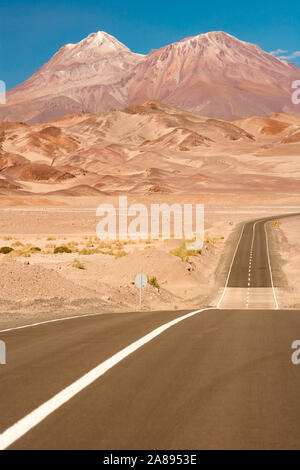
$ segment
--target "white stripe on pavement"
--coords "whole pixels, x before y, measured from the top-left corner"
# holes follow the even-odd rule
[[[0,434],[0,450],[4,450],[41,422],[60,407],[71,399],[81,391],[91,384],[113,367],[137,350],[161,334],[166,330],[180,322],[197,314],[204,311],[214,309],[212,308],[204,308],[187,314],[173,320],[155,329],[154,330],[120,351],[94,368],[40,406]]]

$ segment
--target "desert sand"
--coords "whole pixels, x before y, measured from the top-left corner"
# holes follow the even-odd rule
[[[208,201],[208,194],[212,195],[211,202],[218,203],[225,196],[234,199],[243,198],[245,204],[249,194],[264,194],[264,199],[271,201],[274,194],[281,193],[286,200],[297,199],[300,168],[298,163],[300,145],[299,140],[300,118],[286,113],[279,113],[266,118],[250,118],[233,122],[212,119],[183,111],[158,102],[150,101],[141,106],[132,106],[120,111],[112,111],[98,115],[71,115],[50,123],[37,126],[5,122],[0,123],[0,194],[10,198],[21,196],[19,204],[28,204],[28,196],[35,195],[37,202],[40,195],[55,196],[57,205],[66,197],[78,198],[95,196],[103,199],[107,196],[126,194],[150,195],[158,194],[165,198],[176,193],[199,197]]]
[[[0,122],[0,247],[13,248],[10,253],[0,255],[2,274],[0,280],[0,297],[1,323],[7,324],[70,314],[138,310],[139,293],[133,284],[136,273],[143,272],[153,281],[145,288],[143,309],[191,309],[215,304],[217,294],[225,281],[226,271],[238,232],[240,222],[257,217],[299,211],[300,144],[299,140],[300,118],[284,112],[267,117],[252,117],[232,122],[217,120],[187,112],[156,101],[150,101],[142,105],[95,115],[70,115],[46,124],[29,126],[23,123]],[[96,208],[105,202],[117,208],[120,195],[128,196],[128,203],[158,204],[191,203],[205,205],[205,241],[201,253],[186,253],[183,248],[184,240],[138,240],[134,242],[116,243],[111,240],[105,243],[96,237],[97,218]],[[281,295],[282,307],[297,304],[298,285],[287,275]],[[277,248],[284,258],[288,256],[288,245],[279,244]],[[286,299],[286,287],[293,289],[295,300]],[[66,246],[70,253],[54,253],[55,248]],[[290,273],[296,273],[296,266],[292,265]],[[288,222],[282,222],[282,231]]]
[[[143,271],[152,280],[143,293],[143,310],[189,310],[216,304],[218,294],[225,281],[229,261],[236,243],[241,221],[278,213],[278,206],[249,206],[233,205],[207,206],[205,214],[205,241],[200,253],[187,253],[184,247],[184,240],[171,240],[101,241],[96,234],[97,218],[93,207],[71,207],[66,205],[58,207],[20,206],[0,208],[0,247],[9,247],[14,250],[9,253],[0,255],[1,270],[0,287],[0,324],[2,328],[47,319],[79,314],[139,311],[139,293],[134,284],[135,275]],[[286,307],[286,284],[281,294],[282,307]],[[54,253],[55,249],[62,246],[67,247],[69,253]],[[291,207],[281,206],[280,212],[290,212]],[[295,264],[292,272],[298,272]]]

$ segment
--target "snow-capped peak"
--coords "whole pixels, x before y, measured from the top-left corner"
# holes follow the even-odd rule
[[[101,52],[113,52],[124,51],[129,52],[130,50],[123,44],[114,37],[103,31],[97,31],[99,32],[89,34],[89,35],[77,44],[77,46],[89,48],[101,48]]]

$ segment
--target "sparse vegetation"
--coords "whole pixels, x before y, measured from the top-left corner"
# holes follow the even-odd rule
[[[171,254],[180,258],[184,261],[187,262],[189,262],[189,256],[195,256],[199,254],[201,254],[201,250],[187,250],[186,247],[185,243],[184,243],[178,248],[170,251],[170,255]]]
[[[126,256],[128,254],[125,250],[121,250],[119,251],[114,254],[115,258],[116,259]]]
[[[13,247],[20,247],[25,245],[21,242],[19,241],[18,241],[15,242],[10,245]]]
[[[216,237],[210,237],[208,234],[207,237],[205,239],[206,242],[213,245],[216,245],[219,241],[224,239],[224,237],[222,237],[222,236],[218,238]]]
[[[54,249],[54,254],[63,253],[71,253],[72,251],[71,249],[64,245],[60,246],[59,246],[55,248]]]
[[[6,246],[4,246],[0,248],[0,253],[3,254],[8,254],[13,251],[14,251],[14,249],[10,247]]]
[[[56,247],[56,244],[50,243],[49,243],[45,245],[45,248],[50,249],[48,248],[52,248],[52,249]]]
[[[148,277],[148,284],[149,284],[159,290],[160,288],[160,286],[158,282],[156,277],[154,276],[150,277]]]
[[[79,243],[76,241],[70,241],[67,245],[70,247],[77,247]]]
[[[29,257],[33,254],[35,253],[39,253],[42,251],[40,247],[36,246],[32,246],[31,244],[27,244],[25,245],[21,243],[16,243],[16,244],[15,248],[9,247],[2,247],[3,251],[1,252],[6,252],[4,253],[7,254],[9,258],[24,257]]]
[[[37,246],[34,246],[32,247],[28,250],[32,253],[36,253],[41,252],[41,248]]]
[[[83,255],[89,255],[101,253],[101,252],[102,251],[97,248],[84,248],[78,252],[80,253],[78,254]]]
[[[78,269],[83,270],[85,269],[85,267],[79,260],[75,259],[73,265],[72,265],[73,267]]]

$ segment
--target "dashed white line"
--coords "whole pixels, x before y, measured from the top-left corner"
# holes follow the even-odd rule
[[[94,382],[106,372],[131,354],[174,325],[190,317],[199,313],[211,309],[205,308],[187,314],[173,320],[157,328],[151,332],[120,351],[93,369],[40,406],[0,434],[0,450],[4,450],[37,425],[52,413],[88,386]],[[244,224],[234,253],[222,295],[216,307],[219,308],[224,296],[228,283],[233,263],[241,240],[245,225]],[[276,308],[278,310],[278,305],[274,287],[270,259],[266,224],[264,224],[267,246],[267,251],[271,282]],[[37,323],[0,331],[2,332],[25,328],[42,324],[74,318],[78,318],[83,316],[74,316]],[[253,226],[253,232],[250,256],[249,271],[250,272],[252,254],[254,239],[256,221]],[[248,282],[248,290],[246,307],[248,308],[250,289],[250,282]]]
[[[245,225],[245,223],[242,228],[240,236],[234,252],[233,256],[229,269],[225,285],[223,292],[219,301],[217,305],[218,310],[224,297],[228,283],[232,268],[235,257],[241,240],[243,233]]]

